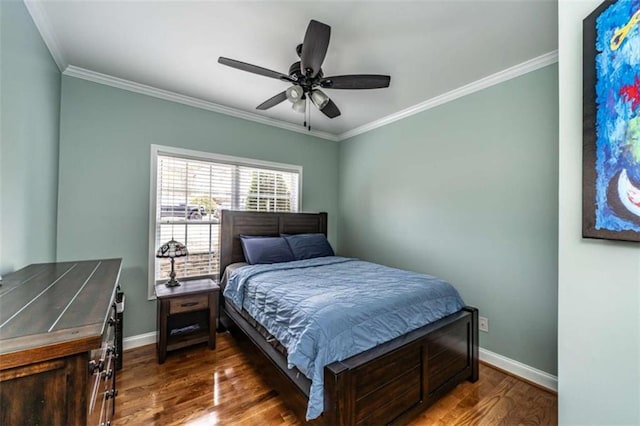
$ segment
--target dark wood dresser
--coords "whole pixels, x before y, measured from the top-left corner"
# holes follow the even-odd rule
[[[109,425],[115,410],[116,382],[116,360],[120,355],[118,313],[118,302],[121,298],[118,283],[121,267],[121,259],[38,264],[31,265],[4,277],[0,289],[0,425]]]

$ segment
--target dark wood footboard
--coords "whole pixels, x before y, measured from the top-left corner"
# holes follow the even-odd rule
[[[402,336],[342,361],[330,364],[324,368],[324,413],[312,424],[340,425],[405,424],[463,381],[468,380],[474,382],[478,380],[478,309],[466,306],[463,310]],[[282,355],[273,349],[247,321],[228,305],[224,311],[224,322],[229,321],[247,335],[273,365],[272,371],[268,372],[263,365],[261,369],[299,417],[304,420],[309,389],[309,381],[296,371],[286,369],[286,361]]]
[[[325,367],[324,380],[325,392],[324,417],[325,423],[333,425],[400,424],[405,423],[464,380],[476,381],[478,377],[478,346],[477,309],[468,307],[462,311],[341,362],[335,362]]]

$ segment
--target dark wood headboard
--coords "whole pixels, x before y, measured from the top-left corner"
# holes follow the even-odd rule
[[[224,271],[229,264],[246,261],[243,252],[240,240],[240,235],[268,236],[278,236],[282,234],[319,233],[327,234],[327,213],[275,213],[242,211],[222,210],[220,218],[221,222],[220,234],[220,280],[222,278]]]

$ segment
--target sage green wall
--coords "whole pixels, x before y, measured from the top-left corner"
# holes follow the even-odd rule
[[[480,334],[481,347],[552,374],[557,372],[557,353],[558,99],[557,65],[552,65],[342,142],[340,146],[339,221],[339,241],[341,253],[393,266],[441,276],[454,284],[467,304],[478,307],[482,316],[489,317],[490,332]]]
[[[0,5],[0,230],[0,274],[8,273],[32,263],[55,261],[57,203],[58,149],[61,75],[22,1],[1,0]]]
[[[601,4],[601,0],[575,1],[560,0],[559,5],[559,99],[560,106],[559,193],[559,336],[559,389],[558,400],[560,425],[640,425],[640,247],[638,243],[585,239],[581,238],[582,198],[582,80],[582,39],[583,19]]]
[[[156,144],[299,165],[303,166],[302,206],[304,211],[327,211],[329,215],[329,238],[336,242],[337,222],[338,144],[333,142],[142,95],[63,75],[62,87],[58,217],[58,260],[123,257],[121,281],[127,297],[125,337],[155,331],[155,301],[147,301],[147,283],[150,164],[150,144]]]

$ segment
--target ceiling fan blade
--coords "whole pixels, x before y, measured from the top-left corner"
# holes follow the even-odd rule
[[[389,87],[390,81],[390,76],[382,75],[344,75],[340,76],[324,77],[320,82],[321,87],[331,89],[372,89]]]
[[[287,99],[286,95],[286,91],[282,91],[284,92],[279,93],[256,107],[256,109],[261,110],[266,110],[272,107],[273,107]]]
[[[300,64],[302,73],[306,75],[310,74],[311,77],[315,77],[320,70],[328,48],[330,37],[331,27],[315,20],[311,20],[307,28],[302,47],[301,58]]]
[[[248,72],[264,76],[282,80],[290,82],[294,81],[288,76],[284,74],[278,72],[254,65],[239,61],[224,57],[219,57],[218,62],[221,64],[234,68]]]
[[[334,118],[342,114],[334,102],[330,99],[329,100],[325,107],[321,109],[321,112],[325,114],[326,116],[330,118]]]

